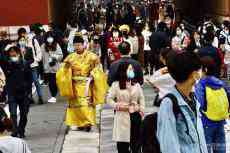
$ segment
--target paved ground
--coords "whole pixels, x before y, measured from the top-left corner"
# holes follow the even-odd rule
[[[26,136],[27,136],[25,140],[28,142],[29,146],[31,149],[32,153],[59,153],[62,147],[62,146],[64,139],[66,128],[66,127],[63,123],[64,115],[65,111],[65,107],[64,99],[62,98],[58,98],[58,102],[56,104],[52,104],[36,105],[32,106],[30,110],[28,123],[26,131]],[[45,90],[45,93],[47,93],[47,90]]]

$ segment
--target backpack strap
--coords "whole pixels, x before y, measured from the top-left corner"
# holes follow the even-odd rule
[[[186,130],[187,128],[186,132],[189,136],[189,128],[186,118],[184,114],[181,110],[176,97],[172,94],[168,94],[163,98],[168,98],[172,101],[173,107],[173,112],[176,119],[177,120],[179,114],[181,114],[184,119],[186,126]]]
[[[36,57],[37,55],[37,51],[35,45],[35,38],[36,40],[35,35],[32,39],[32,44],[35,54]]]

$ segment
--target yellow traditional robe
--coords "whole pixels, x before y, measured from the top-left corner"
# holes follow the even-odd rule
[[[94,86],[95,82],[93,80],[90,84],[89,78],[90,76],[94,76],[93,72],[97,69],[98,69],[100,62],[98,57],[94,53],[87,51],[84,52],[84,53],[80,55],[76,53],[72,53],[66,58],[64,62],[66,63],[66,62],[70,63],[72,70],[73,89],[74,93],[76,96],[76,98],[68,99],[68,106],[66,114],[66,119],[65,121],[66,125],[73,126],[83,127],[87,125],[95,125],[96,123],[96,111],[95,107],[97,103],[94,100]],[[105,94],[107,89],[103,88]],[[103,98],[102,101],[104,101]],[[105,81],[107,80],[102,80]],[[91,103],[90,105],[88,104]]]

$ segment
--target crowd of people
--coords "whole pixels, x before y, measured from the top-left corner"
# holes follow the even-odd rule
[[[65,123],[72,129],[89,132],[96,123],[96,105],[107,103],[114,108],[114,116],[113,139],[117,144],[118,153],[148,153],[156,152],[169,153],[173,152],[190,153],[226,153],[225,125],[230,114],[229,98],[230,94],[229,85],[222,78],[228,78],[227,72],[229,60],[226,56],[230,50],[230,21],[225,21],[219,25],[213,23],[210,18],[206,18],[195,30],[190,31],[183,22],[175,22],[175,14],[173,4],[164,3],[160,4],[154,2],[147,4],[141,2],[137,3],[114,4],[110,2],[106,8],[100,5],[95,8],[81,3],[74,18],[69,22],[63,32],[52,24],[49,25],[49,31],[44,31],[41,24],[34,24],[30,26],[30,32],[23,28],[18,29],[18,39],[14,41],[8,39],[5,31],[0,32],[0,89],[1,101],[9,104],[10,117],[6,116],[3,109],[0,110],[0,150],[4,153],[9,141],[22,144],[21,148],[30,152],[25,142],[17,138],[25,138],[27,121],[30,105],[34,103],[33,87],[37,92],[38,100],[37,104],[46,104],[43,89],[44,85],[48,85],[50,93],[48,103],[56,103],[58,93],[67,99],[68,104]],[[145,98],[143,92],[144,83],[150,84],[158,95],[153,104],[159,108],[159,112],[148,115],[144,115],[145,105]],[[10,137],[3,135],[7,130],[12,132]],[[20,119],[18,123],[17,106],[20,111]],[[143,78],[146,74],[148,79]]]

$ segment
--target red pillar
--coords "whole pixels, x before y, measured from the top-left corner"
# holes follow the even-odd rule
[[[0,9],[1,11],[0,16],[0,26],[13,26],[28,25],[39,22],[40,23],[44,24],[48,24],[49,20],[48,13],[48,0],[2,0],[1,2]]]

